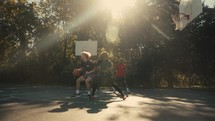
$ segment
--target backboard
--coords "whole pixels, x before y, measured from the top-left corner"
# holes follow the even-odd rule
[[[202,1],[200,0],[180,0],[179,9],[179,11],[178,18],[173,18],[174,21],[176,25],[176,30],[180,30],[180,31],[182,30],[191,22],[198,16],[203,12]]]
[[[86,51],[91,53],[91,55],[96,56],[97,54],[97,41],[75,41],[75,54],[76,56],[80,56],[82,51]]]

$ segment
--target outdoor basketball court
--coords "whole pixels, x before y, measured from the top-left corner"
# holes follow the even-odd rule
[[[95,100],[89,100],[86,95],[82,95],[82,97],[75,99],[71,99],[70,97],[75,91],[74,89],[67,87],[29,87],[20,86],[16,87],[8,87],[0,88],[0,121],[48,121],[46,120],[54,121],[81,121],[79,120],[87,121],[132,121],[130,120],[137,121],[189,121],[193,120],[198,121],[215,121],[215,96],[214,92],[199,91],[195,91],[183,89],[153,89],[133,90],[133,94],[129,95],[129,96],[126,100],[122,100],[114,95],[111,91],[104,90],[98,91]]]
[[[32,86],[8,86],[4,87],[0,87],[0,121],[215,121],[215,93],[210,91],[197,91],[186,89],[131,89],[132,93],[125,101],[116,96],[109,90],[99,90],[96,94],[95,99],[89,100],[86,92],[82,92],[82,96],[76,99],[72,99],[71,96],[75,93],[75,89],[70,87]],[[173,21],[176,25],[175,29],[182,31],[199,16],[203,13],[202,2],[201,0],[178,0],[180,1],[177,5],[177,9],[176,14],[172,16]],[[80,52],[84,51],[88,51],[92,53],[92,55],[97,55],[97,40],[90,41],[76,41],[75,55],[80,57]],[[124,9],[130,5],[130,3],[124,0],[119,2],[116,7],[116,1],[108,2],[101,3],[102,8],[110,9],[112,15],[112,19],[114,19],[114,15],[120,11],[119,8]],[[87,15],[79,17],[73,21],[67,23],[66,30],[70,30],[71,32],[95,15],[94,9],[91,11],[87,11]],[[118,40],[119,30],[115,24],[110,22],[105,33],[107,40]],[[169,40],[170,38],[157,27],[153,24],[151,24],[154,29]],[[129,3],[128,5],[124,5],[121,3]]]

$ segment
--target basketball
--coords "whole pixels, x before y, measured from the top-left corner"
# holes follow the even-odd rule
[[[73,75],[74,77],[78,77],[82,74],[81,73],[80,69],[74,69],[73,71]]]

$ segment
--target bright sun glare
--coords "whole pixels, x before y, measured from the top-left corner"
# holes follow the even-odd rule
[[[101,6],[103,9],[107,9],[111,11],[112,12],[112,16],[115,17],[119,16],[123,10],[127,9],[128,8],[133,7],[136,1],[137,0],[101,0]]]
[[[112,15],[112,19],[119,19],[123,11],[130,8],[134,7],[136,0],[100,0],[100,5],[99,5],[101,9],[105,9],[110,11]],[[118,43],[120,41],[119,38],[119,30],[118,26],[112,23],[109,23],[108,27],[106,31],[106,38],[108,42],[113,43]]]

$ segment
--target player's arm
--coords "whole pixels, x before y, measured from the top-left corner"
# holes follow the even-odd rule
[[[114,68],[113,64],[110,60],[109,66],[108,70],[109,69],[108,71],[112,74],[111,75],[113,79],[115,71]]]
[[[95,71],[99,71],[100,70],[100,66],[102,62],[102,60],[98,60],[94,63],[95,69]]]
[[[110,72],[112,68],[112,63],[110,61],[106,61],[105,69],[102,71],[106,72]]]
[[[94,67],[91,71],[87,71],[86,74],[90,74],[96,71],[96,67]]]
[[[86,72],[86,74],[90,74],[96,71],[97,67],[96,69],[96,64],[95,63],[91,63],[90,67],[91,66],[92,66],[92,70]]]
[[[81,67],[79,68],[77,69],[81,71],[83,70],[83,67]]]
[[[77,68],[81,71],[83,71],[84,67],[84,65],[83,61],[81,61],[80,68]]]

